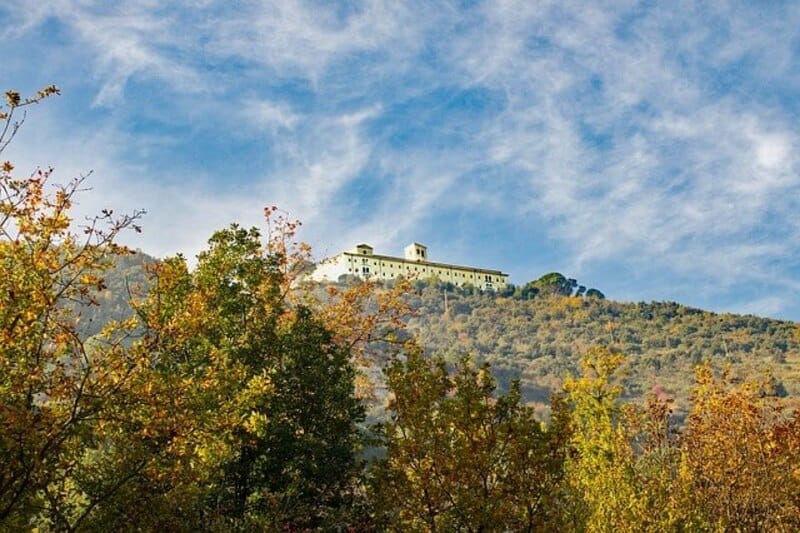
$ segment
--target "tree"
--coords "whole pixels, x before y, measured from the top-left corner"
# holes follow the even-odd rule
[[[599,290],[594,288],[591,288],[586,291],[585,296],[588,298],[590,298],[605,299],[605,295],[600,291]]]
[[[548,295],[571,296],[574,290],[577,286],[577,281],[574,279],[568,279],[561,274],[556,272],[552,272],[542,276],[533,282],[533,287],[538,288],[541,293]]]
[[[737,385],[732,383],[728,373],[717,379],[706,364],[697,368],[693,405],[682,440],[680,474],[682,506],[685,511],[687,527],[744,531],[797,531],[800,527],[800,413],[795,405],[793,412],[781,399],[764,395],[764,383],[749,380]]]
[[[76,328],[75,316],[67,304],[94,305],[94,292],[104,287],[102,273],[112,258],[129,252],[115,242],[118,235],[127,228],[139,231],[136,221],[143,212],[115,217],[110,209],[80,225],[81,234],[75,233],[70,211],[76,194],[81,190],[85,178],[76,178],[64,185],[50,185],[52,169],[38,170],[27,178],[14,178],[14,165],[5,161],[0,172],[0,377],[0,464],[0,524],[13,528],[26,527],[37,513],[56,528],[67,529],[86,515],[79,509],[64,510],[61,490],[84,459],[83,451],[105,409],[117,401],[117,392],[132,380],[139,367],[125,357],[126,327],[111,323],[92,345]],[[8,146],[26,117],[14,121],[20,110],[60,91],[51,85],[27,100],[14,91],[6,92],[6,106],[1,110],[0,154]],[[104,498],[117,489],[113,486],[98,487],[97,498]],[[95,505],[96,499],[86,501],[82,509]]]
[[[153,286],[146,301],[137,306],[146,335],[135,348],[154,356],[154,372],[148,382],[160,400],[150,415],[169,422],[156,432],[168,440],[175,454],[164,456],[159,477],[168,474],[171,484],[155,483],[158,479],[148,479],[150,497],[159,493],[164,516],[177,516],[194,507],[196,524],[213,523],[222,528],[307,528],[349,520],[346,513],[354,497],[358,444],[357,424],[363,417],[363,408],[354,395],[354,373],[349,346],[337,343],[321,318],[304,305],[289,302],[287,251],[273,239],[286,239],[284,231],[262,243],[260,231],[234,225],[211,236],[208,249],[199,255],[196,269],[190,272],[181,256],[168,260],[156,269]],[[190,492],[199,482],[206,490]]]
[[[419,350],[411,348],[405,361],[396,358],[387,373],[388,386],[393,396],[390,403],[391,419],[380,429],[387,455],[373,470],[373,485],[377,507],[389,530],[482,531],[491,529],[530,530],[546,527],[552,507],[549,502],[560,471],[561,457],[553,443],[558,442],[558,435],[546,433],[534,418],[531,410],[521,405],[518,385],[514,384],[507,396],[494,397],[495,385],[487,366],[476,368],[466,359],[461,360],[453,376],[449,375],[442,358],[425,359]]]
[[[523,300],[529,300],[534,298],[538,295],[540,291],[540,287],[534,282],[529,282],[524,285],[517,290],[514,295]]]
[[[567,400],[570,404],[571,452],[566,463],[566,479],[567,499],[564,518],[565,525],[580,531],[661,531],[674,529],[671,494],[673,465],[677,459],[674,444],[670,439],[667,426],[669,412],[667,404],[652,401],[648,410],[643,412],[635,406],[619,406],[621,387],[614,383],[615,374],[623,358],[605,348],[597,347],[587,351],[581,360],[582,376],[566,380]]]
[[[297,224],[267,208],[268,237],[263,243],[259,230],[235,227],[215,233],[193,272],[180,255],[151,265],[150,291],[133,304],[135,316],[100,327],[80,328],[79,319],[106,286],[101,274],[129,250],[114,243],[121,230],[134,229],[141,212],[117,218],[107,209],[74,232],[69,214],[74,197],[82,190],[83,176],[63,186],[49,186],[50,170],[38,171],[28,179],[12,178],[13,164],[4,163],[0,177],[0,459],[0,526],[12,529],[32,527],[65,531],[122,528],[181,531],[202,528],[278,528],[339,527],[357,519],[347,514],[358,494],[355,478],[359,471],[357,423],[363,418],[363,407],[354,394],[353,348],[371,337],[370,327],[384,322],[358,307],[349,308],[358,319],[347,320],[347,304],[367,302],[382,310],[392,306],[391,298],[370,298],[366,290],[333,306],[327,315],[304,304],[303,292],[295,290],[309,249],[293,240]],[[14,112],[59,91],[50,87],[27,101],[12,91],[6,94],[9,110],[0,114],[6,125],[0,134],[0,153],[19,128]],[[353,335],[335,336],[327,325],[351,323]]]
[[[259,431],[227,466],[227,474],[250,488],[244,502],[255,523],[271,528],[276,526],[298,528],[344,528],[359,519],[349,512],[359,497],[358,478],[361,468],[356,456],[361,441],[356,424],[364,420],[364,406],[354,395],[354,371],[348,350],[333,343],[331,334],[308,309],[300,308],[280,340],[280,360],[272,375],[273,396],[264,410],[265,420]]]

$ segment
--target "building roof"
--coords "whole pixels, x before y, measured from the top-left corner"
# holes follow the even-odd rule
[[[488,269],[451,264],[446,263],[423,261],[411,261],[404,258],[376,254],[369,256],[374,259],[384,259],[404,263],[411,265],[419,265],[444,268],[451,268],[470,271],[505,276],[509,275],[499,270]],[[365,257],[352,252],[342,252],[342,254],[357,257]]]

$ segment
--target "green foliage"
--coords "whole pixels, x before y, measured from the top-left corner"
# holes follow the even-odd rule
[[[146,301],[136,306],[145,330],[144,342],[133,347],[159,354],[152,382],[158,383],[164,392],[177,384],[181,399],[173,403],[168,419],[183,419],[190,428],[169,428],[170,446],[181,450],[166,467],[178,481],[170,488],[148,482],[150,499],[161,492],[161,509],[169,507],[176,494],[184,500],[169,512],[178,513],[190,502],[197,511],[195,526],[207,522],[224,529],[319,527],[349,520],[345,513],[354,499],[358,444],[357,424],[363,417],[363,407],[354,395],[355,372],[349,360],[350,350],[333,342],[332,335],[308,307],[287,305],[285,287],[285,257],[261,242],[259,230],[233,227],[213,234],[208,249],[199,255],[196,269],[190,273],[181,257],[167,260],[155,269],[153,284]],[[186,486],[202,480],[203,489],[187,495]],[[187,459],[201,467],[184,466]]]
[[[560,273],[554,272],[543,275],[536,281],[532,282],[532,286],[539,289],[539,292],[545,295],[551,295],[571,296],[574,290],[577,286],[576,280],[566,278]]]
[[[354,373],[347,350],[333,344],[330,334],[307,309],[301,309],[279,342],[281,347],[280,362],[271,374],[272,396],[259,414],[265,418],[256,425],[256,436],[244,435],[235,457],[225,464],[225,480],[213,496],[221,511],[239,518],[244,517],[253,525],[307,528],[346,526],[353,517],[346,513],[358,497],[356,483],[360,468],[355,456],[361,446],[356,424],[363,419],[364,407],[354,396]]]
[[[387,456],[373,468],[373,485],[379,517],[387,529],[395,531],[441,531],[526,530],[541,529],[552,523],[553,498],[561,470],[560,442],[562,435],[559,431],[546,432],[533,416],[533,411],[521,404],[519,389],[513,385],[507,395],[495,397],[495,384],[486,366],[476,368],[465,358],[460,361],[453,375],[448,373],[443,359],[425,359],[417,349],[412,349],[405,360],[396,359],[387,371],[387,382],[393,398],[390,404],[391,419],[380,428]]]
[[[417,314],[408,320],[408,329],[425,349],[455,363],[463,353],[474,354],[477,360],[489,362],[502,390],[514,379],[519,379],[524,399],[546,409],[550,396],[561,389],[565,375],[578,371],[580,356],[592,346],[605,345],[628,355],[623,363],[622,397],[643,404],[653,387],[661,387],[675,397],[675,411],[682,415],[688,412],[694,366],[707,359],[716,370],[732,364],[732,371],[740,377],[759,375],[766,366],[773,367],[775,393],[795,397],[800,396],[800,338],[796,323],[749,316],[711,313],[669,302],[625,303],[589,297],[540,296],[526,300],[489,293],[468,294],[457,290],[449,293],[446,313],[443,294],[433,287],[428,287],[408,299]]]
[[[647,416],[664,413],[655,408],[646,414],[630,405],[622,406],[618,400],[622,388],[615,382],[616,372],[624,358],[603,348],[589,349],[581,360],[582,375],[577,378],[568,378],[565,384],[569,404],[572,435],[569,458],[566,464],[567,500],[565,520],[572,528],[582,531],[661,531],[673,529],[669,512],[671,463],[662,461],[674,459],[677,455],[669,452],[668,442],[656,437],[664,435],[665,416]]]

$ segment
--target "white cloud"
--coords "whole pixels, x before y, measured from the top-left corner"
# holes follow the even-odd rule
[[[242,110],[242,117],[257,127],[273,129],[279,128],[288,129],[292,129],[301,117],[292,110],[291,106],[282,103],[263,100],[251,100],[244,102]]]
[[[775,296],[768,296],[766,297],[748,301],[738,302],[728,307],[727,311],[742,314],[750,314],[760,316],[780,316],[787,308],[789,303],[785,297]]]
[[[141,221],[143,234],[129,232],[121,236],[120,242],[159,257],[183,253],[191,260],[205,245],[212,233],[234,222],[247,226],[263,226],[261,215],[268,200],[257,183],[223,192],[208,176],[193,176],[192,180],[168,179],[171,169],[165,169],[155,176],[144,164],[124,163],[123,151],[141,140],[119,131],[111,124],[95,129],[76,129],[45,111],[46,102],[32,109],[27,122],[4,156],[13,161],[20,176],[39,168],[54,167],[51,183],[65,183],[77,176],[91,174],[84,184],[88,189],[77,195],[72,215],[77,224],[107,208],[119,215],[142,209],[148,211]]]
[[[161,8],[160,2],[149,1],[131,1],[116,3],[113,8],[104,2],[59,0],[40,3],[33,7],[27,2],[11,0],[12,6],[8,11],[14,18],[8,24],[12,32],[29,31],[51,19],[59,21],[75,40],[70,55],[84,54],[91,58],[98,88],[94,101],[95,105],[108,106],[119,104],[126,85],[132,77],[165,81],[174,89],[184,93],[211,90],[211,85],[204,85],[198,71],[178,58],[194,49],[192,32],[173,14]]]
[[[363,124],[380,112],[379,106],[330,117],[315,117],[312,124],[304,126],[303,132],[277,141],[278,153],[289,155],[276,171],[274,179],[269,180],[267,190],[271,198],[310,225],[319,222],[325,224],[326,215],[343,212],[343,206],[334,201],[334,196],[345,184],[357,177],[369,160],[371,145],[364,137],[362,131]]]
[[[279,75],[300,75],[316,81],[323,75],[332,62],[357,53],[375,51],[388,56],[397,69],[403,55],[410,53],[415,43],[421,43],[415,36],[420,20],[401,2],[380,1],[347,7],[352,11],[343,17],[338,14],[336,5],[289,0],[291,1],[243,2],[239,14],[215,21],[208,50],[221,57],[245,57],[271,67]]]
[[[769,170],[783,170],[789,161],[790,143],[788,139],[788,135],[774,134],[767,134],[755,138],[756,153],[758,164]]]

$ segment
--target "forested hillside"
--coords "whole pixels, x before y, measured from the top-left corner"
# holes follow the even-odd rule
[[[552,273],[524,285],[495,293],[460,288],[430,280],[417,282],[407,301],[414,312],[407,320],[408,331],[415,335],[426,353],[439,354],[452,364],[465,354],[489,363],[502,389],[507,389],[512,380],[520,379],[524,399],[542,407],[548,404],[551,394],[561,389],[565,377],[576,373],[580,356],[595,345],[609,347],[626,355],[623,370],[624,397],[640,401],[654,390],[675,397],[678,413],[687,411],[694,366],[706,360],[719,370],[729,365],[735,375],[763,378],[767,394],[800,396],[800,329],[796,323],[747,315],[719,314],[688,307],[674,302],[624,303],[607,299],[596,289],[586,289],[560,274]],[[107,286],[98,296],[99,306],[83,311],[81,322],[88,332],[96,332],[107,319],[122,319],[128,312],[128,291],[141,292],[147,287],[145,266],[155,260],[143,253],[119,258],[116,266],[105,277]],[[341,288],[359,281],[344,279]]]
[[[656,388],[676,397],[678,411],[685,411],[695,365],[707,360],[718,369],[730,364],[735,374],[772,375],[769,393],[800,395],[800,361],[797,324],[752,316],[713,313],[687,307],[673,302],[623,303],[605,299],[555,295],[537,296],[526,301],[513,296],[448,291],[446,301],[444,287],[427,286],[411,297],[418,313],[408,324],[426,349],[454,360],[461,354],[472,354],[489,363],[503,387],[513,378],[521,378],[524,397],[531,401],[546,403],[551,393],[560,389],[565,377],[575,372],[579,358],[590,347],[599,345],[609,347],[626,354],[623,383],[625,396],[640,399]]]

